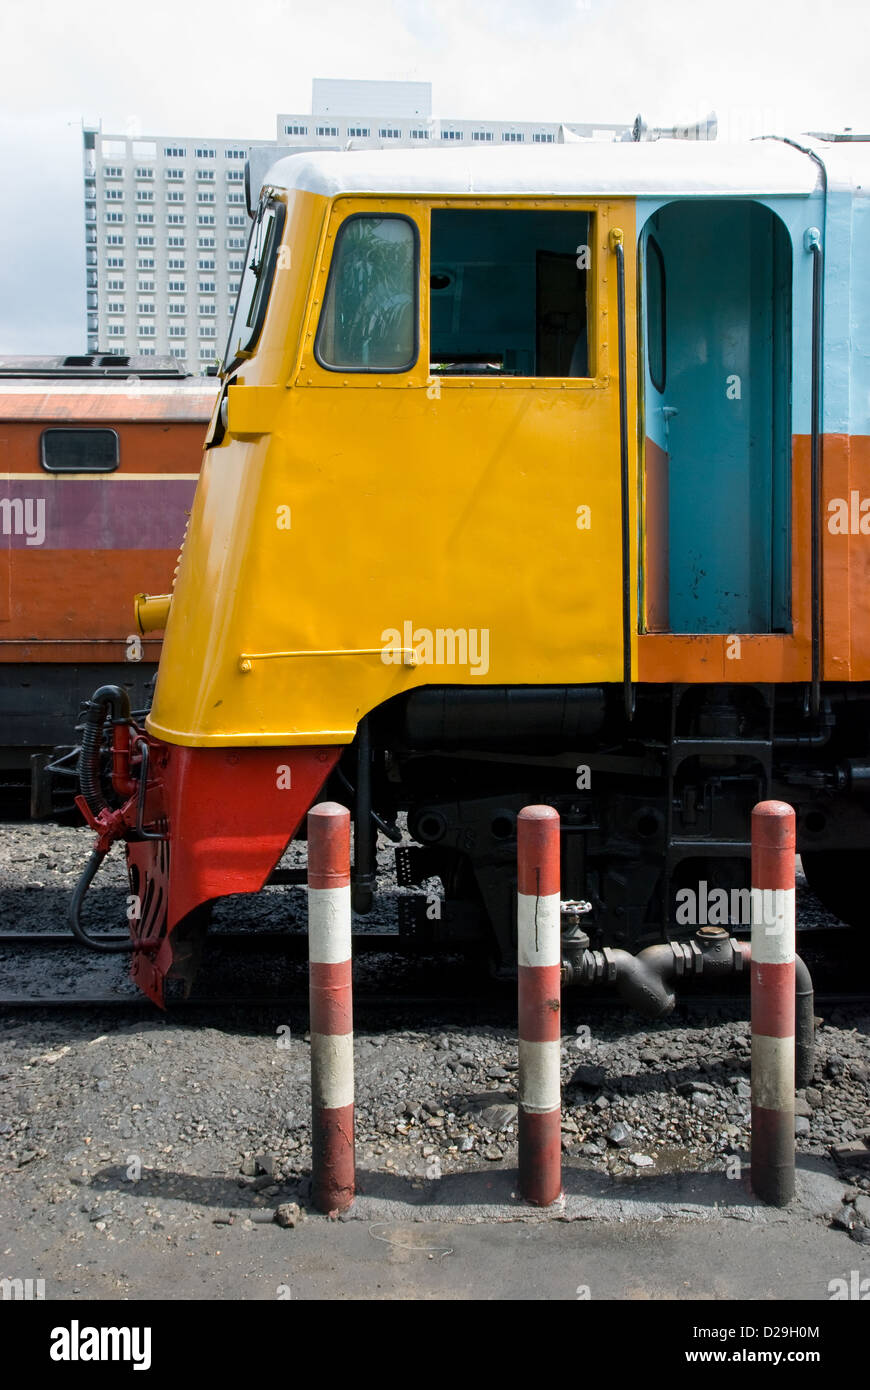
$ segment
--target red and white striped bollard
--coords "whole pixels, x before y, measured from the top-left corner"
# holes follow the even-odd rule
[[[795,811],[787,803],[773,800],[758,803],[752,811],[751,974],[751,1187],[756,1196],[770,1205],[786,1206],[794,1196],[795,1176],[794,1099],[795,1067]]]
[[[347,1209],[353,1201],[355,1190],[354,1100],[350,868],[350,817],[348,809],[330,801],[315,806],[308,812],[308,904],[312,1133],[312,1193],[315,1206],[322,1212]]]
[[[561,1195],[561,934],[560,893],[560,817],[550,806],[529,806],[520,811],[517,827],[518,853],[518,944],[519,1066],[518,1143],[519,1188],[522,1196],[530,1203],[547,1207]]]

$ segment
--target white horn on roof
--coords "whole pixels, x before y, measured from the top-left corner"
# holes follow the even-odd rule
[[[711,111],[705,118],[694,123],[661,127],[649,125],[640,114],[635,119],[630,138],[634,141],[654,141],[662,139],[688,140],[692,141],[717,139],[718,121],[715,111]]]

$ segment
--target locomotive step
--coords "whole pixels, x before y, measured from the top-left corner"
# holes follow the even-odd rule
[[[751,842],[747,840],[707,840],[694,838],[679,838],[670,840],[668,848],[672,851],[676,850],[686,854],[729,856],[737,854],[749,856],[751,852]]]
[[[744,740],[718,737],[708,738],[687,738],[675,737],[671,743],[671,749],[679,749],[682,756],[726,753],[742,755],[754,754],[761,757],[771,752],[772,744],[768,739]]]

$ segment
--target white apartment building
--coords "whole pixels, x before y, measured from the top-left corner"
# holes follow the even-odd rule
[[[87,351],[151,356],[169,353],[185,362],[190,371],[203,371],[222,356],[245,255],[250,224],[246,209],[243,174],[250,147],[245,143],[222,140],[110,136],[86,127],[84,141],[87,310]]]
[[[564,124],[432,118],[430,83],[314,80],[311,113],[277,115],[277,141],[241,141],[173,136],[139,137],[104,134],[99,126],[83,128],[88,352],[147,356],[171,354],[193,372],[203,372],[222,358],[243,266],[250,224],[246,211],[244,169],[250,157],[255,187],[273,160],[291,152],[318,149],[415,147],[423,150],[460,143],[473,147],[519,144],[548,144],[577,137],[609,139],[624,137],[628,128],[621,125]]]

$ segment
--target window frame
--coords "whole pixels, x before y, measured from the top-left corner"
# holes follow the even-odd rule
[[[42,470],[51,476],[63,477],[78,474],[104,475],[116,472],[120,467],[120,436],[116,429],[109,427],[96,427],[90,426],[83,428],[64,426],[51,426],[41,430],[39,442],[39,459]],[[104,434],[113,436],[115,443],[115,462],[111,468],[100,467],[82,468],[52,468],[46,461],[46,436],[57,434]]]
[[[471,199],[456,196],[432,199],[428,206],[428,289],[427,321],[430,379],[439,381],[440,389],[462,389],[470,385],[514,389],[538,389],[559,384],[560,389],[577,390],[598,389],[607,377],[607,351],[603,341],[601,313],[605,306],[602,299],[602,258],[606,256],[606,243],[613,220],[607,199],[588,200],[582,197],[529,198],[518,195],[516,201],[497,196]],[[587,353],[587,376],[557,376],[519,375],[496,373],[476,375],[468,374],[432,373],[431,279],[432,275],[432,214],[441,211],[465,211],[470,214],[489,211],[513,213],[550,211],[566,215],[582,215],[588,218],[588,244],[592,257],[591,267],[586,271]]]
[[[667,379],[667,344],[666,321],[667,291],[666,270],[662,251],[655,237],[650,233],[646,237],[645,274],[645,306],[644,323],[646,342],[647,369],[651,383],[659,395],[665,394]],[[650,314],[652,304],[649,269],[651,252],[654,253],[660,274],[660,337],[659,346],[661,357],[661,384],[653,372],[652,341]]]
[[[262,198],[252,223],[245,249],[244,262],[240,280],[240,289],[235,302],[226,346],[223,373],[227,374],[254,353],[261,334],[274,283],[279,251],[282,243],[286,222],[287,208],[284,202],[272,193]],[[232,348],[241,293],[255,236],[261,219],[270,209],[274,214],[274,233],[268,255],[268,264],[264,266],[256,282],[254,294],[259,296],[256,315],[242,346],[242,333],[239,334],[240,347]],[[261,291],[260,286],[265,276],[265,288]]]
[[[405,212],[383,212],[374,209],[350,213],[336,226],[328,273],[314,339],[313,354],[316,363],[321,369],[330,373],[358,376],[396,376],[412,372],[419,362],[421,341],[420,305],[420,281],[421,253],[419,228],[416,221]],[[367,366],[337,366],[324,361],[320,348],[322,335],[325,330],[325,315],[334,283],[340,242],[348,225],[362,218],[372,221],[395,220],[403,221],[411,227],[413,242],[412,286],[413,295],[412,306],[413,339],[411,361],[399,367]]]

